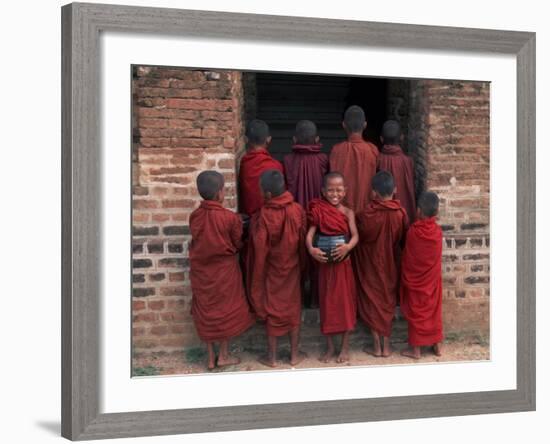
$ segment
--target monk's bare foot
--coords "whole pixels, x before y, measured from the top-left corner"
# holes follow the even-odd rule
[[[401,352],[401,355],[404,356],[417,360],[421,358],[420,350],[415,348],[413,349],[407,348]]]
[[[382,352],[381,349],[376,347],[377,346],[371,347],[365,346],[363,349],[364,352],[372,356],[376,357],[380,357],[382,356]]]
[[[216,363],[215,360],[208,360],[208,370],[212,370],[216,367]]]
[[[290,363],[291,366],[295,366],[302,362],[307,356],[308,355],[304,352],[299,351],[295,356],[291,356]]]
[[[341,363],[348,363],[350,359],[349,356],[349,352],[347,351],[341,351],[341,352],[336,360],[336,362]]]
[[[323,354],[319,359],[320,362],[325,363],[329,363],[335,355],[335,354],[333,350],[329,350]]]
[[[442,355],[442,348],[441,343],[436,343],[435,345],[434,343],[433,350],[434,354],[439,357],[440,356]]]
[[[262,357],[258,359],[258,362],[265,366],[269,367],[274,368],[278,367],[277,361],[268,357]]]
[[[382,353],[382,357],[390,357],[392,354],[392,349],[388,342],[386,345],[385,343]]]
[[[239,363],[241,362],[239,358],[229,355],[227,357],[221,358],[223,357],[218,357],[217,366],[221,367],[240,364]]]

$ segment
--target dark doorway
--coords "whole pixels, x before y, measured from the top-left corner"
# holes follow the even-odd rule
[[[307,119],[316,123],[324,152],[329,152],[332,146],[346,138],[341,124],[345,109],[352,105],[359,105],[365,110],[368,126],[364,134],[366,139],[378,145],[381,126],[386,118],[388,107],[388,80],[376,78],[263,73],[255,73],[253,81],[248,80],[246,91],[255,100],[247,99],[247,119],[256,118],[266,121],[270,126],[272,137],[270,151],[274,157],[281,160],[285,154],[290,152],[295,126],[299,120]]]

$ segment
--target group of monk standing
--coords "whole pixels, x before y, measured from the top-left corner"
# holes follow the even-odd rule
[[[423,192],[416,203],[414,188],[414,172],[412,160],[401,151],[401,132],[398,122],[390,120],[384,124],[381,135],[382,149],[364,140],[362,134],[367,124],[363,110],[355,105],[346,110],[342,124],[348,139],[334,146],[329,155],[322,153],[316,126],[312,121],[298,121],[291,154],[284,157],[284,166],[270,155],[268,149],[271,140],[268,124],[255,119],[247,125],[247,151],[241,161],[239,172],[240,215],[223,207],[224,195],[224,178],[217,171],[202,171],[197,178],[198,192],[204,200],[191,216],[190,277],[193,294],[191,310],[199,337],[208,345],[208,369],[239,363],[239,359],[228,353],[228,340],[244,332],[258,320],[265,324],[268,341],[268,354],[259,361],[270,367],[277,366],[277,337],[289,334],[291,348],[290,365],[296,366],[306,355],[299,350],[299,341],[304,284],[308,282],[311,305],[319,304],[321,332],[327,339],[326,351],[320,358],[321,362],[349,362],[349,338],[358,317],[369,327],[375,344],[367,352],[377,357],[388,357],[392,353],[390,341],[393,320],[398,302],[408,325],[409,348],[401,354],[416,359],[421,358],[421,346],[429,346],[440,356],[443,337],[441,308],[442,298],[441,262],[442,232],[436,221],[440,199],[434,192]],[[320,237],[331,240],[337,238],[344,239],[328,250],[320,248]],[[338,354],[333,339],[334,335],[343,335]],[[249,219],[248,230],[243,236],[243,220]],[[220,344],[217,356],[214,346]]]

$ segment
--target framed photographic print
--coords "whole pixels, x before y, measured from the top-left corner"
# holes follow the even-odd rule
[[[62,7],[63,93],[63,171],[62,434],[69,439],[92,439],[534,410],[535,400],[535,37],[532,33],[77,3]],[[439,234],[431,282],[439,283],[429,325],[435,332],[426,343],[411,338],[428,335],[409,299],[407,273],[423,265],[423,248],[412,249],[415,229],[437,217],[432,228]],[[348,247],[357,234],[355,250],[328,264],[322,262],[341,247],[316,257],[322,236],[305,236],[315,223],[328,240],[342,232]],[[314,214],[318,201],[343,220],[345,229],[330,234]],[[375,216],[392,210],[401,219],[395,235]],[[367,157],[337,162],[338,150],[372,152],[371,161]],[[371,231],[394,240],[389,248],[366,245]],[[331,287],[335,266],[347,276]],[[279,249],[279,240],[285,235],[294,240]]]

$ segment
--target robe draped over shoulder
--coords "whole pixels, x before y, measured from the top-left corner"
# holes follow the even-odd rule
[[[357,296],[356,285],[351,261],[349,257],[340,262],[334,263],[318,263],[319,277],[318,276],[319,301],[321,324],[321,332],[326,335],[342,333],[355,329],[357,314]],[[308,212],[308,226],[316,226],[319,232],[328,235],[350,234],[348,218],[339,210],[323,199],[314,199],[309,203]]]
[[[190,229],[192,238],[189,250],[191,287],[193,295],[191,312],[198,335],[204,342],[225,340],[242,333],[255,322],[245,296],[238,256],[238,251],[242,244],[242,221],[236,214],[214,201],[202,201],[200,207],[190,215]]]
[[[408,323],[408,341],[411,346],[428,346],[441,342],[443,338],[442,313],[442,275],[441,266],[442,244],[442,230],[436,222],[435,217],[419,220],[412,224],[407,233],[406,244],[403,252],[401,278],[401,310]]]
[[[364,209],[370,200],[371,196],[371,182],[373,177],[376,173],[378,152],[378,148],[373,144],[364,140],[360,134],[351,134],[347,140],[333,146],[329,157],[330,165],[330,171],[335,171],[339,172],[343,175],[347,189],[346,197],[344,199],[344,205],[352,209],[356,213]]]
[[[240,212],[252,216],[263,204],[263,197],[260,188],[259,180],[262,173],[273,168],[283,173],[284,171],[282,164],[271,156],[266,149],[257,149],[248,152],[241,158],[239,173],[239,202]]]
[[[281,336],[298,327],[301,321],[301,272],[304,266],[305,250],[306,217],[303,208],[295,202],[289,191],[267,201],[264,205],[252,218],[250,230],[250,259],[246,275],[249,289],[249,296],[254,310],[260,319],[265,319],[268,336]]]
[[[321,144],[309,145],[295,145],[292,146],[292,154],[287,154],[284,158],[284,167],[287,184],[289,192],[294,196],[295,201],[299,203],[306,210],[310,200],[316,198],[320,198],[322,185],[323,177],[328,171],[328,154],[320,152]]]
[[[399,145],[384,145],[378,158],[378,169],[387,171],[393,175],[396,188],[395,199],[399,200],[403,208],[404,208],[411,223],[415,220],[416,214],[415,186],[414,183],[414,164],[412,158],[408,156],[404,153]]]
[[[388,338],[391,334],[392,324],[398,296],[399,282],[399,264],[401,244],[407,225],[407,215],[398,200],[372,200],[366,209],[356,215],[357,225],[359,236],[359,242],[355,250],[354,262],[358,287],[358,309],[361,320],[377,333]]]

